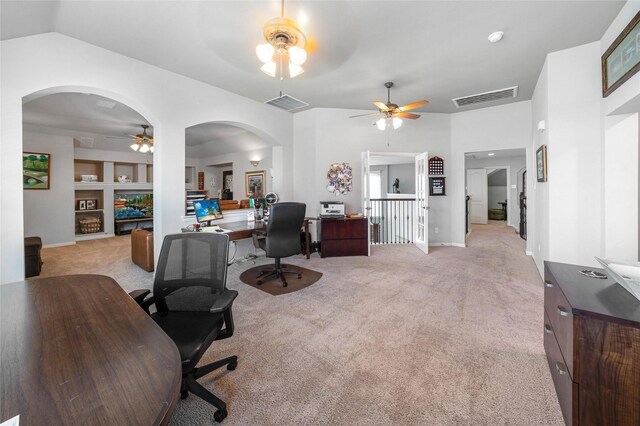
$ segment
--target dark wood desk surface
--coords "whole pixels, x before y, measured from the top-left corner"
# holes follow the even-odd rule
[[[97,275],[72,275],[29,280],[0,286],[1,306],[1,383],[0,422],[20,414],[20,425],[49,424],[81,425],[152,424],[167,424],[177,401],[181,379],[181,365],[179,353],[174,343],[113,279]]]
[[[235,222],[219,223],[220,228],[231,231],[227,233],[231,241],[247,238],[251,238],[253,231],[266,229],[266,224],[262,222],[235,221]]]

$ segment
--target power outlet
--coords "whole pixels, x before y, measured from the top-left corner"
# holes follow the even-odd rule
[[[437,227],[436,226],[434,230],[436,234],[439,233],[439,228]]]

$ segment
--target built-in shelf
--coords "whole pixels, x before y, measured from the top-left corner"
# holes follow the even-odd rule
[[[98,233],[84,234],[76,234],[75,239],[77,241],[82,241],[96,239],[113,237],[116,236],[112,233],[102,232],[96,232]]]
[[[75,213],[87,213],[98,212],[102,212],[105,210],[101,209],[93,209],[89,210],[76,210]]]

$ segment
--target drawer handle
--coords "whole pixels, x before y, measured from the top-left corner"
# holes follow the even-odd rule
[[[544,324],[544,332],[547,334],[552,334],[553,332],[552,327],[550,325],[546,324]]]
[[[552,288],[554,287],[553,283],[549,282],[550,281],[545,281],[545,286],[548,288]]]
[[[557,311],[560,316],[566,317],[570,314],[569,313],[565,307],[558,305],[557,310]]]
[[[560,376],[563,376],[568,374],[566,368],[562,362],[557,362],[555,366],[557,371]]]

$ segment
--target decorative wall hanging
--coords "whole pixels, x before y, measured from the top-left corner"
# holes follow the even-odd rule
[[[542,145],[536,152],[537,180],[539,182],[547,182],[547,154],[546,145]]]
[[[435,156],[431,158],[430,158],[428,162],[428,174],[431,175],[442,175],[444,174],[444,170],[443,159],[439,157]]]
[[[442,177],[429,177],[429,196],[442,196],[446,195],[445,182],[446,178]]]
[[[631,21],[602,56],[601,60],[602,70],[602,83],[603,97],[606,97],[640,70],[640,12],[638,12]]]
[[[266,172],[263,170],[257,171],[245,172],[245,181],[246,197],[262,197],[265,191]]]
[[[51,155],[47,153],[23,152],[23,189],[42,189],[46,190],[50,189],[50,165]]]
[[[336,195],[349,193],[352,189],[352,169],[349,165],[349,163],[335,163],[330,166],[330,168],[327,174],[328,183],[326,189]]]

